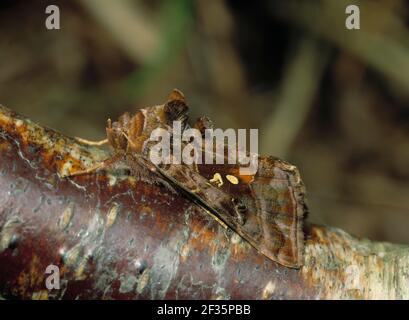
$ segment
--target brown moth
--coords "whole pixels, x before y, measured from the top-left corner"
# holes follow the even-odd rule
[[[112,164],[119,160],[125,160],[133,175],[137,176],[148,169],[155,172],[177,189],[184,193],[214,217],[219,223],[232,229],[259,251],[270,259],[288,267],[298,268],[302,265],[304,243],[303,230],[303,221],[307,212],[305,200],[305,189],[296,167],[276,158],[258,156],[258,171],[252,175],[240,175],[239,165],[223,164],[172,164],[156,165],[149,160],[149,151],[152,145],[150,137],[153,130],[159,128],[172,132],[173,121],[181,121],[183,130],[189,127],[187,120],[188,109],[183,94],[177,90],[173,90],[167,102],[163,105],[142,109],[132,116],[127,112],[115,122],[107,121],[107,140],[95,144],[109,143],[115,151],[115,156],[96,166],[70,175],[85,174]],[[202,131],[213,126],[208,118],[202,117],[195,123],[195,127]]]
[[[229,165],[198,165],[200,175],[211,180],[215,172],[220,175],[224,182],[219,188],[236,199],[240,199],[240,204],[244,210],[244,223],[237,222],[234,229],[267,257],[285,266],[297,268],[302,265],[304,243],[303,222],[307,213],[307,209],[305,201],[305,188],[295,167],[274,157],[259,157],[259,167],[257,173],[253,175],[240,175],[237,166]]]

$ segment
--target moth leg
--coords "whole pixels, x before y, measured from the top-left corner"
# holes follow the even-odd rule
[[[104,145],[108,143],[108,139],[104,139],[99,141],[92,141],[78,137],[75,137],[76,140],[81,143],[92,146],[100,146]]]
[[[86,169],[77,171],[66,175],[63,177],[70,177],[82,175],[90,174],[98,170],[110,167],[111,166],[117,162],[122,159],[123,155],[121,154],[117,154],[113,156],[112,157],[102,161],[103,162],[98,163],[95,165]]]

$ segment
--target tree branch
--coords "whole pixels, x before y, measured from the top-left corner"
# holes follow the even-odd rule
[[[409,299],[409,247],[356,239],[340,230],[312,225],[306,231],[305,265],[299,270],[285,268],[264,257],[234,233],[223,228],[200,208],[165,185],[157,184],[127,176],[123,170],[118,169],[72,178],[60,178],[68,170],[88,167],[107,157],[107,152],[95,147],[86,146],[57,132],[40,126],[0,106],[0,297],[32,299],[40,298],[59,299],[89,298],[98,299],[204,299],[208,298],[245,299],[309,299],[358,298]],[[46,267],[52,263],[60,268],[61,289],[46,290]]]

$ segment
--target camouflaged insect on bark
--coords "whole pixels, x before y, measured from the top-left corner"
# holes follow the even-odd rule
[[[125,170],[110,169],[71,179],[59,177],[70,171],[93,165],[109,155],[100,149],[83,145],[55,131],[40,126],[0,106],[0,296],[4,298],[49,299],[163,299],[307,299],[356,298],[409,299],[409,247],[356,239],[340,230],[310,225],[306,230],[306,237],[304,265],[299,270],[286,268],[265,257],[235,234],[226,230],[200,208],[182,195],[164,185],[129,176]],[[45,286],[46,268],[50,263],[60,267],[61,289],[48,291]]]

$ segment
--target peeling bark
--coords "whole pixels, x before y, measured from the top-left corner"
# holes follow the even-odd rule
[[[148,178],[138,180],[119,168],[101,171],[94,174],[68,178],[60,178],[68,170],[88,167],[108,157],[107,151],[84,145],[55,131],[40,126],[0,106],[0,297],[30,299],[282,299],[409,299],[409,247],[359,240],[340,230],[313,225],[306,228],[305,266],[298,270],[286,268],[264,257],[232,231],[223,228],[200,208],[165,183],[154,183]],[[60,268],[61,289],[46,290],[46,267],[52,263]]]

